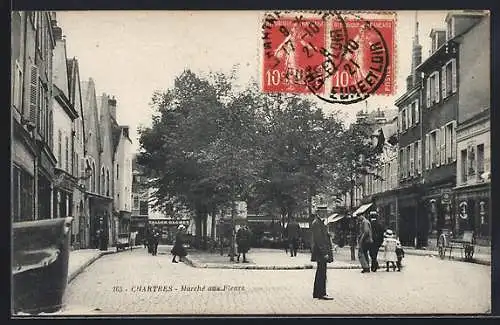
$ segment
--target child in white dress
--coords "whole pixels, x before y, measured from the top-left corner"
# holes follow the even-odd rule
[[[384,248],[384,258],[386,262],[386,271],[390,271],[389,270],[390,263],[394,271],[396,271],[396,266],[398,271],[400,271],[400,263],[398,263],[398,258],[396,253],[396,249],[401,246],[398,241],[395,237],[393,231],[388,228],[384,234],[384,240],[382,245]]]

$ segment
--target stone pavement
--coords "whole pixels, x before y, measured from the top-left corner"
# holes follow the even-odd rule
[[[74,250],[70,251],[68,263],[68,282],[70,282],[79,274],[84,271],[87,267],[93,263],[102,256],[110,254],[116,253],[116,249],[113,247],[109,247],[107,251],[102,251],[98,249],[84,249]],[[135,246],[134,249],[138,249],[142,246]]]
[[[316,264],[310,260],[311,256],[308,251],[299,251],[296,257],[292,257],[283,250],[276,249],[252,248],[247,255],[247,259],[249,263],[236,262],[230,262],[227,252],[221,256],[220,253],[211,253],[193,250],[188,250],[188,255],[185,259],[186,263],[192,266],[200,268],[242,269],[277,270],[312,269]],[[350,260],[350,251],[346,249],[338,249],[334,254],[334,262],[329,264],[327,268],[344,269],[357,269],[361,267],[358,262]]]
[[[193,250],[188,250],[188,255],[185,259],[185,262],[194,267],[201,268],[240,269],[261,269],[265,270],[270,269],[282,270],[291,269],[309,269],[314,268],[316,264],[310,261],[310,253],[306,250],[301,251],[293,258],[286,254],[284,250],[274,249],[252,248],[247,255],[248,263],[230,262],[227,252],[221,256],[220,253],[211,253]],[[356,261],[351,261],[350,248],[346,247],[341,248],[337,247],[334,256],[334,262],[329,264],[327,268],[338,269],[357,269],[361,268],[357,258],[357,249],[356,252]],[[438,251],[416,249],[409,247],[404,248],[406,255],[430,256],[439,257]],[[480,254],[482,248],[479,248],[479,252],[474,255],[473,263],[487,265],[491,265],[491,256],[484,253]],[[460,250],[453,250],[451,257],[452,260],[463,261]],[[449,253],[447,252],[445,259],[449,260]],[[380,251],[379,258],[384,255]]]
[[[249,270],[194,268],[182,263],[171,263],[170,247],[160,246],[158,256],[150,256],[144,248],[101,257],[71,282],[66,290],[64,301],[65,307],[56,315],[149,315],[153,314],[172,315],[219,315],[223,314],[250,315],[324,315],[328,314],[347,315],[366,314],[389,315],[393,314],[468,313],[485,313],[491,309],[491,270],[488,266],[444,260],[431,256],[408,255],[405,259],[406,267],[400,272],[384,272],[361,274],[359,270],[339,269],[328,269],[327,292],[336,299],[332,301],[322,301],[311,298],[315,270],[310,269],[294,270]]]

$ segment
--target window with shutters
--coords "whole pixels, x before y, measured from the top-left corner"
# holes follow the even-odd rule
[[[54,128],[53,113],[51,109],[49,112],[49,117],[48,126],[49,130],[48,135],[48,141],[49,147],[53,152],[53,145],[54,147],[53,138],[53,126]]]
[[[430,163],[429,168],[433,168],[437,166],[438,164],[439,153],[438,146],[438,142],[437,131],[434,131],[430,133],[430,153],[429,151],[430,157]]]
[[[468,149],[464,149],[462,150],[461,151],[461,182],[463,183],[467,182],[467,178],[468,170],[467,166],[468,164],[467,155],[468,157],[467,150]]]
[[[23,71],[17,59],[15,62],[14,80],[13,85],[13,95],[12,93],[13,98],[12,102],[14,107],[21,113],[22,113],[22,95],[23,75]]]
[[[453,162],[453,153],[452,155],[454,141],[453,140],[454,133],[453,126],[453,122],[451,122],[446,125],[445,129],[446,145],[446,154],[445,152],[446,159],[446,163],[448,164]]]
[[[434,159],[435,167],[439,167],[440,165],[440,160],[441,154],[440,156],[441,150],[441,145],[440,130],[438,129],[436,130],[435,131],[435,136],[434,155]]]
[[[451,143],[451,151],[452,161],[455,162],[456,160],[457,147],[456,146],[456,131],[457,123],[456,121],[452,121]]]
[[[408,114],[407,112],[408,118],[408,128],[411,128],[413,126],[414,120],[414,108],[411,104],[409,105],[408,106]]]
[[[468,176],[472,176],[476,175],[476,153],[475,146],[473,145],[469,145],[468,148]]]
[[[419,139],[416,143],[417,148],[415,149],[417,158],[416,157],[417,165],[417,173],[420,174],[422,173],[422,141],[420,140]]]
[[[406,131],[407,127],[407,111],[405,107],[402,111],[402,130],[403,132]]]
[[[414,143],[410,144],[408,148],[409,148],[409,174],[410,176],[414,176],[414,164],[415,160],[414,153]]]
[[[417,124],[420,122],[420,115],[419,102],[417,98],[412,104],[414,108],[415,113],[415,117],[414,121],[416,125]]]
[[[403,149],[400,149],[399,152],[399,176],[400,178],[404,178],[403,161],[404,161],[403,156]]]
[[[408,146],[406,146],[406,177],[410,177],[411,173],[411,162],[412,158],[411,149],[413,149],[413,147],[411,144]]]
[[[444,126],[442,126],[440,130],[440,165],[445,165],[446,163],[446,127]]]
[[[398,129],[399,133],[402,133],[403,129],[402,131],[402,113],[401,109],[398,113]]]
[[[69,143],[67,135],[65,138],[65,168],[66,172],[70,173],[69,166]]]
[[[485,154],[484,148],[484,144],[481,144],[477,146],[477,164],[478,178],[481,178],[481,175],[485,172],[484,161],[484,152]]]
[[[106,196],[110,196],[110,178],[109,169],[107,169],[106,172]]]
[[[428,134],[425,135],[424,150],[424,166],[425,170],[428,170],[430,165],[430,135]]]
[[[36,125],[38,109],[39,99],[39,71],[37,66],[31,64],[30,69],[30,94],[29,111],[28,118],[30,122],[34,125]]]
[[[439,73],[436,71],[431,74],[429,78],[429,82],[428,84],[429,90],[428,94],[430,97],[430,103],[428,100],[428,106],[430,107],[434,104],[439,102],[440,98],[439,77]]]
[[[62,169],[63,162],[62,157],[62,131],[60,130],[58,130],[58,148],[57,153],[58,167]]]
[[[445,76],[443,78],[444,83],[443,84],[443,95],[448,96],[456,92],[456,61],[457,60],[453,59],[449,61],[448,61],[446,65],[443,67],[443,71]]]

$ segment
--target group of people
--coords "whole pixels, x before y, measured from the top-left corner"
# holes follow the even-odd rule
[[[384,231],[377,219],[378,215],[377,212],[370,212],[370,221],[363,215],[358,216],[360,230],[358,240],[358,255],[362,268],[362,273],[375,272],[379,269],[378,256],[379,251],[382,247],[384,253],[383,258],[386,264],[386,271],[390,271],[390,268],[400,271],[402,258],[404,257],[404,252],[399,241],[396,238],[394,233],[390,228]],[[317,263],[313,292],[313,298],[324,300],[333,300],[326,292],[327,268],[327,264],[333,262],[334,258],[332,241],[326,225],[320,215],[313,214],[313,220],[311,224],[312,241],[311,242],[311,260]]]
[[[404,252],[399,241],[396,238],[394,232],[390,229],[384,230],[378,220],[378,216],[377,212],[373,211],[369,214],[370,221],[363,215],[359,215],[360,221],[360,229],[358,241],[358,255],[362,268],[362,273],[375,272],[379,269],[378,255],[381,248],[383,248],[383,259],[386,263],[386,271],[390,270],[389,266],[392,266],[393,270],[401,271],[401,261],[404,256]]]
[[[179,263],[176,259],[178,256],[181,262],[183,257],[187,256],[186,250],[184,246],[184,236],[187,228],[183,225],[179,225],[177,231],[173,248],[172,247],[171,253],[173,256],[172,263]],[[161,231],[156,227],[151,228],[147,228],[145,240],[144,247],[148,249],[148,253],[152,255],[152,256],[156,256],[158,252],[158,248],[159,242],[161,238]]]

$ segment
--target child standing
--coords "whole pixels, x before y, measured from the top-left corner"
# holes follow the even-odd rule
[[[398,242],[394,235],[393,230],[387,229],[384,234],[384,240],[382,245],[384,248],[384,258],[386,262],[386,271],[390,271],[389,270],[390,263],[394,271],[396,270],[396,265],[399,272],[400,270],[400,263],[398,263],[398,258],[396,252],[398,246]]]

